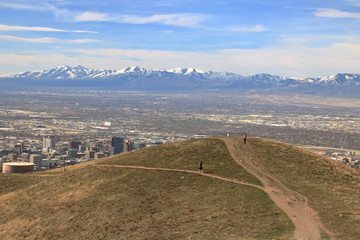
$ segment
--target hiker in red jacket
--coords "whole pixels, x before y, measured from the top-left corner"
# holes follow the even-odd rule
[[[245,132],[243,136],[244,144],[246,144],[247,138],[247,134]]]

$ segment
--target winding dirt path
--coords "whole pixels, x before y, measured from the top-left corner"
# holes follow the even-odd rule
[[[275,203],[280,208],[285,212],[293,223],[295,228],[293,239],[298,240],[313,240],[322,239],[320,235],[324,233],[331,237],[332,236],[331,232],[324,227],[317,212],[308,205],[308,199],[299,193],[288,188],[277,179],[269,174],[261,170],[256,166],[247,152],[240,149],[239,145],[242,144],[240,138],[225,137],[220,139],[224,141],[230,153],[234,160],[250,173],[259,179],[263,185],[263,189]]]
[[[333,239],[331,232],[324,227],[317,212],[308,205],[308,199],[304,196],[295,191],[291,190],[274,177],[258,168],[253,162],[251,157],[247,152],[241,151],[239,145],[242,144],[240,138],[223,137],[225,138],[219,138],[224,141],[233,159],[251,174],[258,178],[264,186],[261,186],[249,183],[205,173],[201,173],[198,171],[194,171],[181,169],[157,168],[141,166],[121,165],[91,165],[97,167],[110,167],[123,168],[140,169],[162,171],[182,172],[187,173],[197,174],[208,177],[238,184],[254,187],[262,190],[267,193],[274,203],[286,213],[295,226],[293,240],[315,240],[322,239],[322,234],[324,233]]]
[[[181,169],[161,168],[157,168],[141,166],[123,165],[94,165],[92,166],[99,167],[113,167],[122,168],[141,169],[149,170],[164,171],[181,172],[188,173],[197,174],[208,177],[225,181],[253,187],[260,189],[264,191],[264,188],[260,186],[253,184],[245,182],[239,181],[232,179],[225,178],[215,175],[204,173],[202,173],[198,171],[194,171]]]

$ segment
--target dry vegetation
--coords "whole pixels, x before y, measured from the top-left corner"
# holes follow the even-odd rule
[[[189,173],[117,168],[111,165],[127,165],[197,170],[199,161],[203,160],[206,173],[259,185],[259,181],[234,162],[221,139],[203,139],[163,145],[67,168],[44,172],[28,174],[0,174],[0,239],[291,239],[294,228],[287,216],[260,189]],[[318,211],[324,224],[333,231],[338,239],[355,240],[360,234],[360,177],[359,173],[329,159],[299,148],[278,142],[262,139],[249,139],[248,145],[238,144],[245,156],[251,156],[254,162],[262,169],[279,179],[290,188],[295,190],[308,197],[312,208]],[[110,165],[104,167],[93,165]]]
[[[310,205],[319,212],[321,219],[328,229],[332,230],[338,239],[355,240],[359,239],[360,233],[360,172],[332,160],[328,158],[293,146],[278,142],[264,139],[250,139],[249,144],[245,145],[240,145],[242,150],[250,154],[259,167],[279,179],[290,188],[308,197]]]
[[[104,164],[111,165],[116,164],[140,166],[181,169],[197,171],[199,166],[199,162],[202,161],[203,163],[204,172],[222,177],[226,177],[259,185],[261,185],[260,181],[237,164],[234,161],[226,148],[224,142],[218,139],[204,139],[200,140],[192,140],[171,144],[159,145],[161,146],[148,148],[128,154],[124,154],[95,162],[98,164]]]
[[[289,239],[294,227],[285,214],[259,189],[188,173],[116,168],[110,166],[118,164],[148,165],[152,167],[178,168],[196,170],[200,159],[204,161],[204,170],[212,174],[257,184],[258,180],[244,170],[232,160],[222,141],[206,139],[165,145],[68,168],[66,172],[60,169],[53,171],[29,174],[0,175],[0,226],[0,239],[211,239]],[[94,167],[93,164],[109,164],[109,167]]]

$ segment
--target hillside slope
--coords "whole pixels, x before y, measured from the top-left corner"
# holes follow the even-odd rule
[[[294,146],[275,141],[257,138],[253,138],[249,140],[249,144],[241,144],[241,139],[235,137],[223,139],[236,145],[237,153],[244,153],[237,156],[244,167],[250,164],[256,166],[257,174],[271,182],[276,181],[300,195],[299,201],[307,201],[309,206],[317,212],[324,226],[331,231],[331,235],[337,239],[358,239],[360,235],[360,172],[332,160],[328,158]],[[288,205],[295,205],[298,203],[290,200]]]
[[[276,239],[288,239],[293,230],[292,223],[287,217],[268,197],[264,192],[257,188],[212,178],[199,174],[165,171],[118,168],[111,166],[117,164],[147,164],[151,166],[197,170],[200,159],[204,161],[204,172],[239,180],[261,186],[260,182],[233,161],[222,141],[208,139],[206,140],[193,140],[151,148],[81,165],[46,172],[20,175],[0,175],[0,239],[183,239],[187,238],[198,239],[267,239],[268,237]],[[108,163],[109,167],[102,167]]]
[[[263,190],[263,183],[234,161],[222,139],[203,139],[163,145],[66,168],[37,173],[16,175],[0,174],[0,239],[239,239],[291,239],[295,228],[288,217],[269,197]],[[353,206],[359,199],[358,191],[359,179],[352,171],[305,151],[281,143],[259,139],[249,139],[249,144],[243,145],[240,138],[227,138],[235,143],[239,150],[239,156],[250,158],[262,169],[281,180],[284,184],[308,197],[310,205],[318,211],[325,226],[333,228],[338,239],[357,239],[359,222],[359,206]],[[169,170],[119,168],[120,165],[144,166],[150,168],[165,168]],[[204,163],[204,174],[198,174],[198,164],[201,159]],[[283,166],[287,158],[294,159],[287,166]],[[171,171],[172,168],[189,172]],[[284,174],[284,170],[293,172]],[[329,194],[324,197],[324,191]],[[345,188],[349,183],[353,184]]]

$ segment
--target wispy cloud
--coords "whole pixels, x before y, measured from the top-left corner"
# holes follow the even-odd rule
[[[280,48],[276,47],[272,47],[259,49],[225,49],[205,52],[169,51],[148,50],[104,49],[92,49],[72,50],[71,54],[78,53],[76,58],[80,59],[93,57],[100,60],[90,63],[89,67],[100,68],[118,68],[118,66],[135,65],[140,65],[146,68],[163,68],[186,67],[194,67],[205,70],[224,71],[234,72],[245,75],[250,75],[262,72],[286,76],[301,77],[312,77],[335,74],[341,72],[358,72],[358,60],[360,57],[360,44],[352,43],[338,43],[329,46],[313,48],[298,44],[296,48],[284,46]],[[136,57],[136,61],[129,60]],[[337,61],[333,61],[336,57]]]
[[[60,29],[45,27],[36,27],[18,26],[0,25],[0,31],[31,31],[50,32],[65,32],[84,33],[98,33],[93,31],[75,30],[68,30]]]
[[[193,27],[194,26],[199,26],[201,21],[205,20],[205,16],[200,15],[188,14],[170,14],[162,15],[158,14],[160,15],[154,15],[146,17],[139,16],[133,15],[125,15],[121,16],[119,20],[122,22],[127,23],[139,24],[154,23],[158,23],[166,25],[181,26]]]
[[[114,22],[134,24],[143,24],[156,23],[166,25],[178,26],[193,27],[199,26],[201,22],[206,18],[202,15],[190,14],[160,14],[147,16],[131,15],[125,15],[111,14],[95,12],[83,12],[81,13],[73,13],[72,21],[76,22],[95,21],[101,21]]]
[[[63,8],[58,8],[58,7],[45,2],[35,3],[31,5],[30,4],[16,3],[4,2],[0,2],[0,7],[4,7],[19,10],[24,10],[41,11],[45,11],[52,12],[53,14],[56,18],[68,21],[72,19],[75,13],[76,12]]]
[[[341,11],[336,9],[320,8],[318,9],[316,9],[315,16],[320,17],[340,18],[349,18],[360,19],[360,13],[352,12]]]
[[[100,22],[113,22],[135,24],[143,24],[156,23],[166,25],[176,26],[191,27],[199,27],[201,22],[206,19],[206,16],[201,14],[185,14],[181,13],[177,14],[156,14],[147,16],[133,15],[128,15],[108,13],[89,11],[82,12],[78,11],[74,11],[63,8],[59,8],[53,5],[45,4],[37,6],[23,4],[7,3],[0,3],[0,6],[5,7],[16,9],[32,10],[39,11],[49,11],[53,13],[55,17],[64,21],[77,22],[99,21]]]
[[[112,16],[112,17],[109,15],[105,13],[91,12],[83,12],[81,13],[73,13],[72,20],[73,21],[77,22],[94,21],[114,21],[116,17]]]
[[[2,7],[13,8],[11,9],[26,10],[41,10],[43,9],[39,6],[30,5],[26,4],[17,3],[1,2],[0,1],[0,6]]]
[[[172,51],[115,49],[73,49],[69,52],[55,53],[50,52],[19,54],[0,54],[0,65],[12,66],[13,70],[15,66],[22,70],[29,70],[33,68],[40,69],[44,69],[62,64],[73,65],[81,64],[90,68],[97,68],[118,69],[122,66],[137,65],[150,69],[159,68],[194,67],[205,70],[224,71],[234,72],[245,75],[250,75],[262,72],[286,76],[303,77],[312,77],[335,74],[341,72],[358,72],[358,60],[360,57],[360,44],[343,43],[339,43],[331,46],[316,48],[311,48],[300,46],[294,49],[280,48],[246,49],[231,49],[221,50],[203,53],[198,52]]]
[[[348,0],[346,1],[355,6],[359,6],[360,8],[360,0]]]
[[[257,25],[253,27],[236,27],[230,28],[231,31],[238,32],[260,32],[267,31],[267,30],[264,26],[260,25]]]
[[[47,38],[26,38],[14,36],[4,35],[0,35],[0,40],[13,41],[23,42],[38,43],[60,43],[73,44],[77,44],[90,43],[99,42],[99,40],[89,39],[67,39]]]

